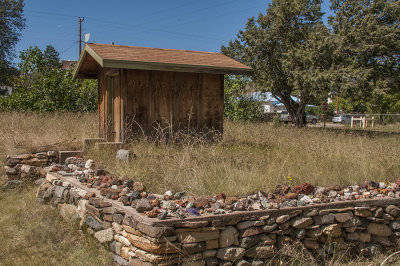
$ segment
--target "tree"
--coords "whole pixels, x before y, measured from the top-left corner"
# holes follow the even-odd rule
[[[14,55],[14,48],[17,42],[19,41],[21,34],[20,32],[26,27],[25,20],[22,15],[23,15],[24,0],[0,0],[0,84],[7,83],[7,77],[14,72],[11,68],[10,60]]]
[[[260,102],[256,101],[252,96],[247,93],[247,90],[250,85],[250,79],[243,76],[232,76],[226,75],[224,82],[224,115],[228,118],[234,121],[260,121],[262,118],[262,114]]]
[[[0,100],[0,109],[11,111],[22,111],[27,110],[39,112],[66,111],[93,111],[97,109],[97,82],[90,80],[74,80],[72,73],[72,69],[66,70],[61,69],[58,53],[52,46],[48,46],[43,52],[36,46],[21,52],[20,56],[21,62],[19,63],[20,71],[20,75],[13,81],[14,89],[13,94],[9,97]]]
[[[329,19],[333,32],[335,50],[332,65],[332,83],[337,93],[344,97],[350,97],[359,99],[379,105],[390,99],[395,99],[400,92],[400,74],[399,70],[400,54],[400,2],[396,0],[331,0],[331,8],[336,14]],[[374,109],[380,112],[388,111],[384,105]]]
[[[235,41],[231,41],[228,46],[220,48],[223,53],[251,66],[254,71],[253,78],[256,84],[273,95],[284,104],[295,125],[300,127],[305,125],[305,107],[307,103],[326,97],[330,89],[329,82],[329,69],[333,47],[330,41],[330,31],[322,24],[321,0],[274,0],[269,5],[265,15],[260,13],[257,19],[249,18],[244,31],[240,31]],[[299,97],[299,102],[295,101],[292,96]]]

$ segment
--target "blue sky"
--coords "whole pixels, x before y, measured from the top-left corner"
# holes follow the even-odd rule
[[[17,55],[28,47],[37,45],[42,49],[49,45],[53,45],[60,54],[61,59],[68,60],[78,60],[78,40],[79,36],[78,17],[84,17],[82,33],[91,33],[89,42],[106,43],[114,42],[115,44],[164,48],[219,52],[221,45],[226,44],[235,37],[239,30],[243,29],[248,18],[252,16],[257,16],[260,12],[265,13],[269,0],[168,0],[155,0],[145,1],[123,0],[106,1],[102,0],[67,0],[25,0],[25,15],[27,27],[22,33],[22,37],[16,48]],[[323,6],[323,12],[329,12],[329,3],[325,0]],[[15,62],[19,62],[16,57]]]

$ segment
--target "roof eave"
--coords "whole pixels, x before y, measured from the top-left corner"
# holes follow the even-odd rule
[[[101,67],[104,67],[103,59],[87,44],[85,44],[85,45],[77,63],[74,69],[73,74],[73,78],[78,78],[83,75],[83,76],[86,74],[82,73],[79,73],[81,67],[88,53]]]
[[[103,59],[103,63],[102,67],[113,68],[133,69],[148,70],[168,71],[179,72],[188,72],[203,73],[226,74],[230,74],[251,75],[253,72],[253,70],[249,68],[240,68],[211,66],[193,65],[175,64],[171,64],[152,62],[147,62],[131,61],[108,59]]]

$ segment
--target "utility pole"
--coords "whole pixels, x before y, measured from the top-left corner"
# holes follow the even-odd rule
[[[81,37],[82,37],[81,30],[81,25],[84,20],[84,17],[80,18],[82,17],[79,17],[79,55],[81,55],[81,49],[82,51],[81,46],[81,42],[82,44]]]

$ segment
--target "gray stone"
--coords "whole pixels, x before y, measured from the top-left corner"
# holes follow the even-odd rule
[[[205,250],[206,248],[205,242],[200,242],[198,243],[191,243],[182,245],[183,251],[187,253],[188,254],[192,254],[201,252]]]
[[[318,215],[319,212],[318,209],[313,209],[309,210],[305,210],[303,214],[305,217],[312,217]]]
[[[113,259],[114,261],[117,265],[126,266],[130,265],[129,262],[120,256],[114,254]],[[147,265],[151,265],[150,263]]]
[[[114,237],[114,233],[112,228],[110,228],[108,229],[102,230],[95,233],[94,236],[98,241],[102,243],[109,242],[113,241]]]
[[[393,244],[389,239],[388,237],[378,236],[377,235],[374,239],[376,243],[377,242],[383,245],[384,246],[388,247],[393,245]]]
[[[278,226],[277,224],[273,224],[271,225],[266,225],[262,227],[263,231],[266,232],[270,232],[276,229]]]
[[[346,239],[352,241],[358,241],[359,239],[359,234],[354,232],[347,234]]]
[[[248,249],[256,245],[257,245],[260,240],[259,236],[258,235],[254,235],[256,236],[245,237],[241,239],[240,246],[243,248]]]
[[[316,229],[307,230],[306,232],[306,236],[310,238],[316,238],[322,235],[322,230],[320,228],[316,228]]]
[[[254,247],[246,251],[246,252],[245,256],[247,257],[263,259],[265,258],[269,258],[273,257],[276,251],[275,247],[272,245],[268,246],[260,246]]]
[[[238,245],[239,243],[238,236],[239,238],[239,233],[234,226],[228,226],[223,230],[221,230],[220,234],[219,243],[219,247],[221,248],[228,247],[234,245]]]
[[[321,228],[324,235],[331,237],[340,237],[342,233],[341,228],[339,224],[330,224],[332,225],[328,225],[324,226]]]
[[[144,213],[143,212],[152,210],[153,208],[150,202],[146,197],[145,199],[141,199],[137,201],[136,206],[136,211],[140,213]]]
[[[290,216],[288,215],[283,215],[276,218],[276,223],[279,224],[284,223],[290,219]]]
[[[392,230],[400,230],[400,222],[399,221],[395,221],[391,223],[390,222],[390,226]]]
[[[228,248],[223,248],[218,250],[217,254],[217,258],[221,259],[222,260],[233,262],[238,260],[242,258],[245,255],[246,251],[244,248],[230,247],[226,247]]]
[[[344,223],[346,222],[353,216],[351,212],[347,212],[345,213],[336,213],[334,216],[336,221],[340,223]]]
[[[313,219],[308,217],[295,217],[297,218],[293,218],[290,222],[291,225],[296,228],[305,228],[312,224],[313,223]]]
[[[116,152],[116,157],[118,160],[127,161],[128,161],[130,157],[130,153],[129,151],[124,149],[121,149]]]
[[[381,236],[389,236],[393,233],[392,232],[389,226],[385,225],[386,224],[369,223],[368,227],[367,229],[369,233],[374,235]]]
[[[355,217],[352,217],[347,221],[344,223],[340,225],[345,228],[348,227],[352,227],[361,225],[362,223],[359,217],[353,216]]]
[[[247,261],[243,259],[239,261],[236,265],[237,266],[252,266],[250,265],[252,264]]]
[[[64,220],[68,221],[69,222],[75,222],[79,220],[80,220],[79,214],[78,213],[78,209],[76,206],[69,204],[61,204],[60,209],[60,214]]]
[[[261,226],[265,224],[265,222],[260,220],[255,220],[257,221],[249,221],[239,222],[236,227],[237,227],[238,230],[241,230],[246,229],[250,227],[257,226]]]
[[[294,236],[298,239],[304,239],[306,235],[306,230],[304,229],[298,229],[294,230]]]
[[[18,180],[10,180],[6,182],[3,186],[3,190],[12,189],[14,189],[20,186],[23,182],[24,181]]]
[[[387,206],[385,211],[387,211],[385,212],[395,217],[399,217],[400,215],[400,208],[396,207],[398,206],[393,205],[389,205],[388,208]]]
[[[373,217],[380,218],[378,217],[382,217],[383,213],[383,208],[380,207],[376,209],[373,213]]]
[[[315,250],[319,248],[319,245],[317,241],[311,240],[310,240],[307,239],[303,241],[304,246],[309,249]]]
[[[123,224],[122,223],[124,216],[121,214],[113,214],[113,222],[115,222],[119,224]]]
[[[205,261],[206,265],[209,266],[215,266],[219,264],[218,259],[214,257],[208,257],[210,258],[206,258]]]
[[[54,193],[54,196],[58,198],[62,198],[64,193],[64,190],[67,188],[60,186],[56,186]]]
[[[93,217],[89,215],[89,216],[86,217],[85,221],[88,226],[97,231],[103,229],[103,225],[98,220]]]

